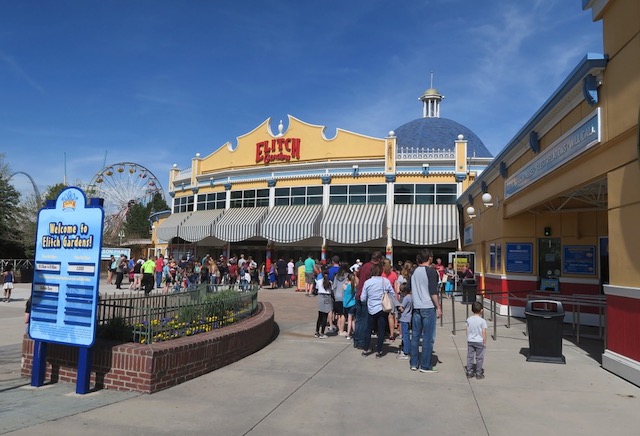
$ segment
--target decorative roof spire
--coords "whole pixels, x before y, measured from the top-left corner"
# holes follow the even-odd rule
[[[430,88],[425,91],[423,95],[418,100],[423,102],[423,118],[440,118],[440,103],[444,98],[433,86],[433,72],[430,72]]]

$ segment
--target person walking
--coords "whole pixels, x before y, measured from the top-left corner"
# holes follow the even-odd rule
[[[160,288],[162,286],[162,282],[164,263],[164,256],[161,252],[157,258],[155,262],[155,266],[154,270],[155,276],[155,284],[156,288]]]
[[[113,282],[113,278],[116,271],[117,265],[118,263],[113,255],[110,256],[107,278],[107,284],[112,286]]]
[[[154,286],[154,275],[156,263],[155,260],[156,260],[154,256],[152,256],[143,263],[141,268],[143,275],[142,280],[142,284],[144,291],[145,296],[148,296],[151,292]]]
[[[13,265],[7,263],[5,270],[2,274],[3,282],[4,302],[8,303],[11,299],[11,295],[14,285],[15,277],[13,271]]]
[[[475,301],[472,305],[472,309],[473,315],[468,318],[466,322],[467,326],[467,341],[468,347],[466,373],[468,379],[475,377],[479,380],[485,378],[483,365],[486,348],[487,334],[487,325],[486,320],[482,317],[483,311],[482,303]]]
[[[413,301],[412,329],[410,363],[410,369],[414,371],[419,370],[424,373],[434,373],[439,371],[433,367],[432,358],[436,321],[442,314],[438,296],[438,288],[439,276],[437,270],[431,267],[433,255],[430,249],[422,249],[417,256],[417,266],[411,276],[411,290]],[[422,354],[419,353],[420,338],[422,341]]]
[[[367,330],[365,335],[362,356],[367,356],[373,353],[373,349],[369,349],[371,338],[371,332],[373,327],[377,325],[376,359],[382,357],[382,347],[384,342],[387,313],[383,310],[382,303],[383,294],[388,294],[389,298],[393,299],[394,290],[387,278],[381,276],[382,272],[382,266],[378,263],[371,266],[371,277],[365,281],[359,300],[367,304],[368,318]]]
[[[125,255],[121,255],[120,259],[116,268],[116,279],[115,281],[116,289],[122,289],[121,286],[124,276],[125,272],[128,268],[128,263],[127,258]]]

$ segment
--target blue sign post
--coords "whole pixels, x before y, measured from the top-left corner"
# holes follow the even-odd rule
[[[88,205],[84,191],[75,187],[69,187],[62,191],[56,200],[49,200],[38,216],[33,284],[32,285],[29,335],[35,342],[31,386],[43,386],[45,376],[47,343],[55,343],[79,347],[79,354],[76,393],[85,395],[89,390],[92,347],[95,340],[100,264],[104,216],[101,199],[92,199]]]

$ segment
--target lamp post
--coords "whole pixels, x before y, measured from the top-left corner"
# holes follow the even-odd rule
[[[125,236],[124,230],[120,230],[118,234],[118,236],[120,239],[120,246],[122,246],[122,240]]]

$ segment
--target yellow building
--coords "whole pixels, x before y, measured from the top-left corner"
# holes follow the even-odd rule
[[[463,217],[463,249],[476,252],[476,269],[484,289],[508,292],[546,290],[567,294],[606,295],[606,349],[603,356],[603,367],[640,386],[640,341],[637,334],[640,329],[640,265],[636,258],[640,248],[637,225],[640,220],[640,170],[638,158],[640,143],[638,128],[640,121],[640,2],[633,0],[583,0],[583,8],[592,10],[594,20],[603,20],[605,55],[587,55],[540,109],[465,192],[458,201]],[[508,302],[504,295],[497,298],[504,307]]]
[[[196,155],[187,169],[180,169],[175,164],[169,175],[169,192],[173,198],[172,215],[153,224],[157,247],[175,256],[189,255],[201,257],[207,254],[251,254],[258,262],[276,256],[296,259],[310,254],[324,260],[328,254],[339,253],[344,260],[367,259],[372,250],[379,250],[398,260],[413,259],[418,248],[428,246],[444,255],[458,246],[459,219],[455,200],[475,177],[491,162],[492,156],[479,138],[469,129],[454,121],[440,117],[441,94],[431,87],[418,100],[422,102],[423,116],[391,131],[387,138],[377,138],[340,129],[330,138],[323,126],[312,125],[289,115],[286,130],[282,120],[273,132],[270,119],[238,138],[236,144],[228,143],[207,156]]]

